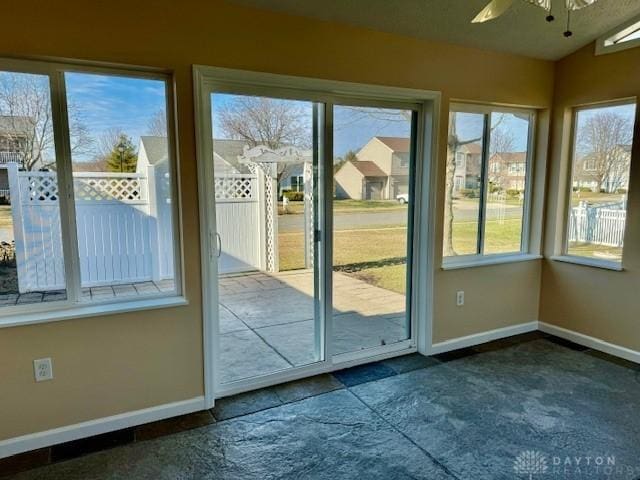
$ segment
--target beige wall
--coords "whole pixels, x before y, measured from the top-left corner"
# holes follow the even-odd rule
[[[638,125],[637,121],[633,151],[626,236],[623,258],[624,273],[545,260],[542,270],[542,286],[540,310],[540,320],[636,350],[640,350],[639,322],[640,318],[640,296],[637,291],[640,286],[640,151]],[[545,252],[548,256],[557,253],[561,240],[566,191],[570,167],[569,148],[571,139],[569,134],[571,106],[607,101],[640,95],[640,49],[636,48],[617,53],[598,56],[594,56],[594,45],[590,45],[557,63],[552,142],[549,171],[549,190]]]
[[[552,101],[553,67],[551,63],[516,56],[428,42],[360,29],[231,6],[218,0],[194,1],[156,0],[92,2],[69,0],[62,2],[15,2],[3,12],[3,30],[0,42],[0,55],[61,57],[161,67],[174,71],[177,91],[186,282],[187,307],[108,316],[0,330],[0,439],[196,396],[203,393],[199,249],[191,64],[201,64],[340,80],[443,91],[439,154],[436,252],[441,252],[442,217],[447,108],[450,98],[531,106],[548,107]],[[539,266],[538,261],[452,272],[436,271],[435,341],[532,320],[536,318]],[[32,359],[50,355],[54,360],[55,381],[34,384]],[[454,292],[463,287],[467,293],[467,306],[454,309]]]

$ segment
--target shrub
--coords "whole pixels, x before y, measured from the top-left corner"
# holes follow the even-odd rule
[[[623,188],[618,188],[615,193],[618,194],[627,194],[627,189]]]
[[[304,192],[287,191],[282,194],[290,201],[303,201],[304,199]]]
[[[520,195],[521,191],[517,189],[507,189],[506,194],[511,197],[516,197]]]
[[[467,198],[477,198],[479,194],[478,190],[472,189],[460,189],[459,193],[464,197]]]

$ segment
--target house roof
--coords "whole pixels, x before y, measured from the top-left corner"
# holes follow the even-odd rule
[[[499,157],[503,162],[508,163],[522,163],[526,162],[527,152],[503,152],[499,153],[495,153],[492,159]]]
[[[458,151],[464,151],[469,154],[480,155],[482,154],[482,148],[481,144],[477,143],[469,143],[467,144],[461,145],[458,149]]]
[[[246,173],[249,171],[247,166],[242,164],[238,161],[238,157],[242,155],[244,150],[244,147],[249,145],[246,141],[242,140],[218,139],[213,138],[213,145],[214,153],[233,169],[241,173]]]
[[[143,136],[139,138],[144,146],[148,161],[150,165],[155,165],[164,159],[166,159],[168,155],[168,146],[166,137],[152,136]]]
[[[0,116],[0,134],[26,134],[33,129],[33,122],[31,118],[26,116]]]
[[[385,177],[388,175],[383,171],[381,170],[375,162],[371,161],[350,161],[356,168],[361,173],[366,177]]]
[[[410,148],[410,139],[405,137],[396,137],[376,136],[376,138],[383,143],[393,151],[397,153],[405,153],[409,152]]]

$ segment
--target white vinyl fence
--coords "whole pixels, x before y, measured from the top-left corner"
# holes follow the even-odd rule
[[[173,237],[169,178],[166,168],[150,166],[146,173],[73,173],[81,285],[85,287],[174,278]],[[12,200],[12,213],[20,293],[64,289],[65,281],[56,172],[19,171],[16,164],[7,164]]]
[[[261,269],[265,269],[266,244],[264,240],[265,214],[264,174],[259,170],[256,174],[224,174],[215,176],[216,216],[216,228],[218,235],[219,248],[221,252],[218,264],[219,273],[235,273]]]
[[[614,247],[623,247],[625,225],[626,221],[626,209],[620,208],[610,208],[599,206],[590,206],[582,204],[577,207],[572,207],[569,222],[568,236],[570,242],[588,243]]]

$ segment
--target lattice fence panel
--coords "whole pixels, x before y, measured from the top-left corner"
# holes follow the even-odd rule
[[[74,192],[76,201],[115,201],[128,203],[129,202],[140,202],[145,200],[144,195],[142,181],[141,177],[112,178],[111,177],[95,177],[90,177],[74,178]]]
[[[256,175],[233,176],[216,176],[214,180],[215,192],[216,200],[223,201],[256,201],[257,197],[255,189],[256,185]]]
[[[35,203],[46,204],[57,203],[59,194],[57,182],[55,174],[44,172],[34,172],[33,174],[26,172],[21,177],[21,188],[22,202],[29,204],[37,204]]]

